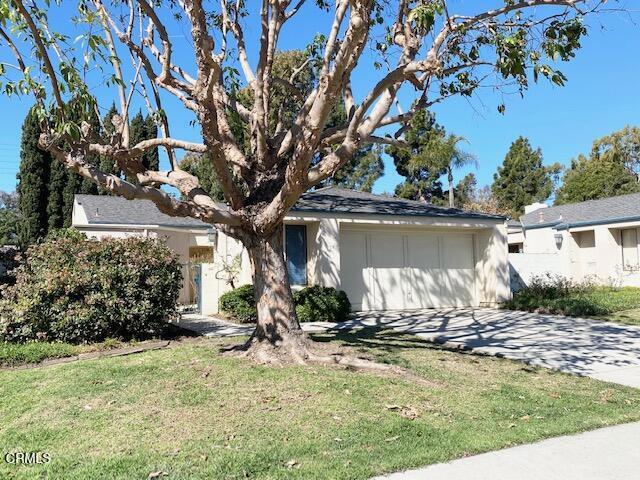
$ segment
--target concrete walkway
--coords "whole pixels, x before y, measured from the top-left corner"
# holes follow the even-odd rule
[[[640,328],[584,319],[493,309],[454,309],[442,310],[427,310],[368,312],[354,314],[349,321],[338,323],[320,322],[303,324],[303,329],[312,332],[334,331],[367,328],[384,328],[413,334],[430,341],[521,361],[570,373],[640,388]],[[250,334],[254,328],[207,317],[185,315],[179,325],[207,336],[229,336]]]
[[[637,480],[640,476],[640,451],[637,447],[640,443],[640,422],[605,428],[572,436],[558,437],[535,443],[460,459],[447,463],[434,465],[417,470],[396,473],[372,480],[551,480]]]

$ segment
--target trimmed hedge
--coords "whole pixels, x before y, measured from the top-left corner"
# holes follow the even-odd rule
[[[177,301],[182,282],[181,267],[175,255],[162,241],[137,237],[121,239],[88,240],[77,231],[69,230],[29,249],[26,256],[27,260],[16,270],[16,284],[8,289],[0,304],[0,340],[12,341],[41,340],[55,340],[73,343],[96,342],[109,338],[129,340],[149,337],[160,334],[166,326],[166,321],[177,314]]]
[[[294,293],[294,301],[296,305],[296,312],[300,322],[324,321],[337,322],[346,320],[351,310],[351,306],[349,301],[345,292],[331,287],[316,286],[308,287]]]
[[[223,294],[219,299],[219,307],[221,311],[230,316],[240,323],[255,323],[257,320],[257,311],[255,303],[253,284],[246,284]]]
[[[293,297],[299,322],[324,321],[342,321],[346,320],[351,310],[350,303],[345,292],[339,291],[332,287],[310,286],[294,293]],[[219,302],[220,310],[227,315],[241,323],[255,323],[257,319],[257,313],[254,296],[253,285],[247,284],[221,295]]]
[[[628,287],[616,288],[608,286],[598,286],[589,282],[576,283],[560,276],[547,276],[532,277],[528,286],[514,294],[512,299],[502,304],[503,308],[514,310],[523,310],[533,312],[559,314],[570,316],[600,316],[610,314],[614,312],[638,308],[640,307],[640,288]]]

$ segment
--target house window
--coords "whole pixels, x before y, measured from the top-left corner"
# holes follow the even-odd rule
[[[306,225],[285,225],[285,254],[290,284],[294,285],[307,285],[307,250]]]
[[[638,251],[638,240],[637,229],[625,229],[621,231],[623,266],[623,270],[637,270],[639,262]]]

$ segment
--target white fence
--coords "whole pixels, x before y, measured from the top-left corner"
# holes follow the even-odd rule
[[[510,276],[510,282],[512,291],[518,291],[528,284],[532,277],[546,274],[557,275],[568,277],[569,273],[566,268],[565,264],[561,260],[559,255],[551,253],[547,254],[543,253],[539,254],[523,253],[509,253],[508,257]]]

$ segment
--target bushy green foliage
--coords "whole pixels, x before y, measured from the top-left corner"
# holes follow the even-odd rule
[[[316,286],[308,287],[294,293],[294,301],[296,305],[296,312],[300,322],[323,321],[345,321],[351,310],[351,306],[349,301],[345,292],[331,287]]]
[[[504,308],[544,313],[559,314],[573,316],[593,316],[606,315],[614,312],[632,309],[640,307],[640,288],[629,287],[619,288],[604,286],[598,286],[589,282],[573,282],[563,277],[546,275],[532,278],[528,286],[513,295],[513,299],[503,304]]]
[[[570,168],[566,170],[563,179],[563,184],[558,191],[555,200],[556,205],[585,201],[632,193],[640,192],[640,185],[637,178],[640,173],[640,128],[628,126],[621,130],[595,140],[589,156],[581,155],[572,160]]]
[[[124,239],[86,240],[82,234],[72,230],[65,230],[60,234],[28,249],[26,262],[17,269],[15,285],[9,288],[0,303],[0,339],[8,341],[21,341],[33,339],[56,340],[73,343],[101,341],[108,337],[123,339],[144,338],[161,332],[167,320],[177,313],[177,301],[182,279],[180,266],[173,252],[159,240],[135,237]]]
[[[311,286],[294,293],[293,297],[299,322],[322,321],[345,321],[352,308],[345,292],[339,291],[331,287]],[[219,301],[220,310],[241,323],[254,323],[257,319],[257,313],[254,296],[254,290],[252,285],[244,285],[222,295]]]
[[[219,307],[222,312],[232,317],[236,320],[242,323],[255,323],[257,320],[257,311],[255,303],[254,290],[253,285],[247,284],[239,287],[223,294],[219,299]]]
[[[540,149],[534,149],[527,138],[519,137],[511,145],[502,164],[494,175],[494,181],[491,187],[493,194],[501,209],[509,210],[512,216],[516,218],[523,213],[525,205],[546,200],[553,192],[555,180],[561,172],[561,165],[557,163],[549,166],[543,165],[543,157]]]

